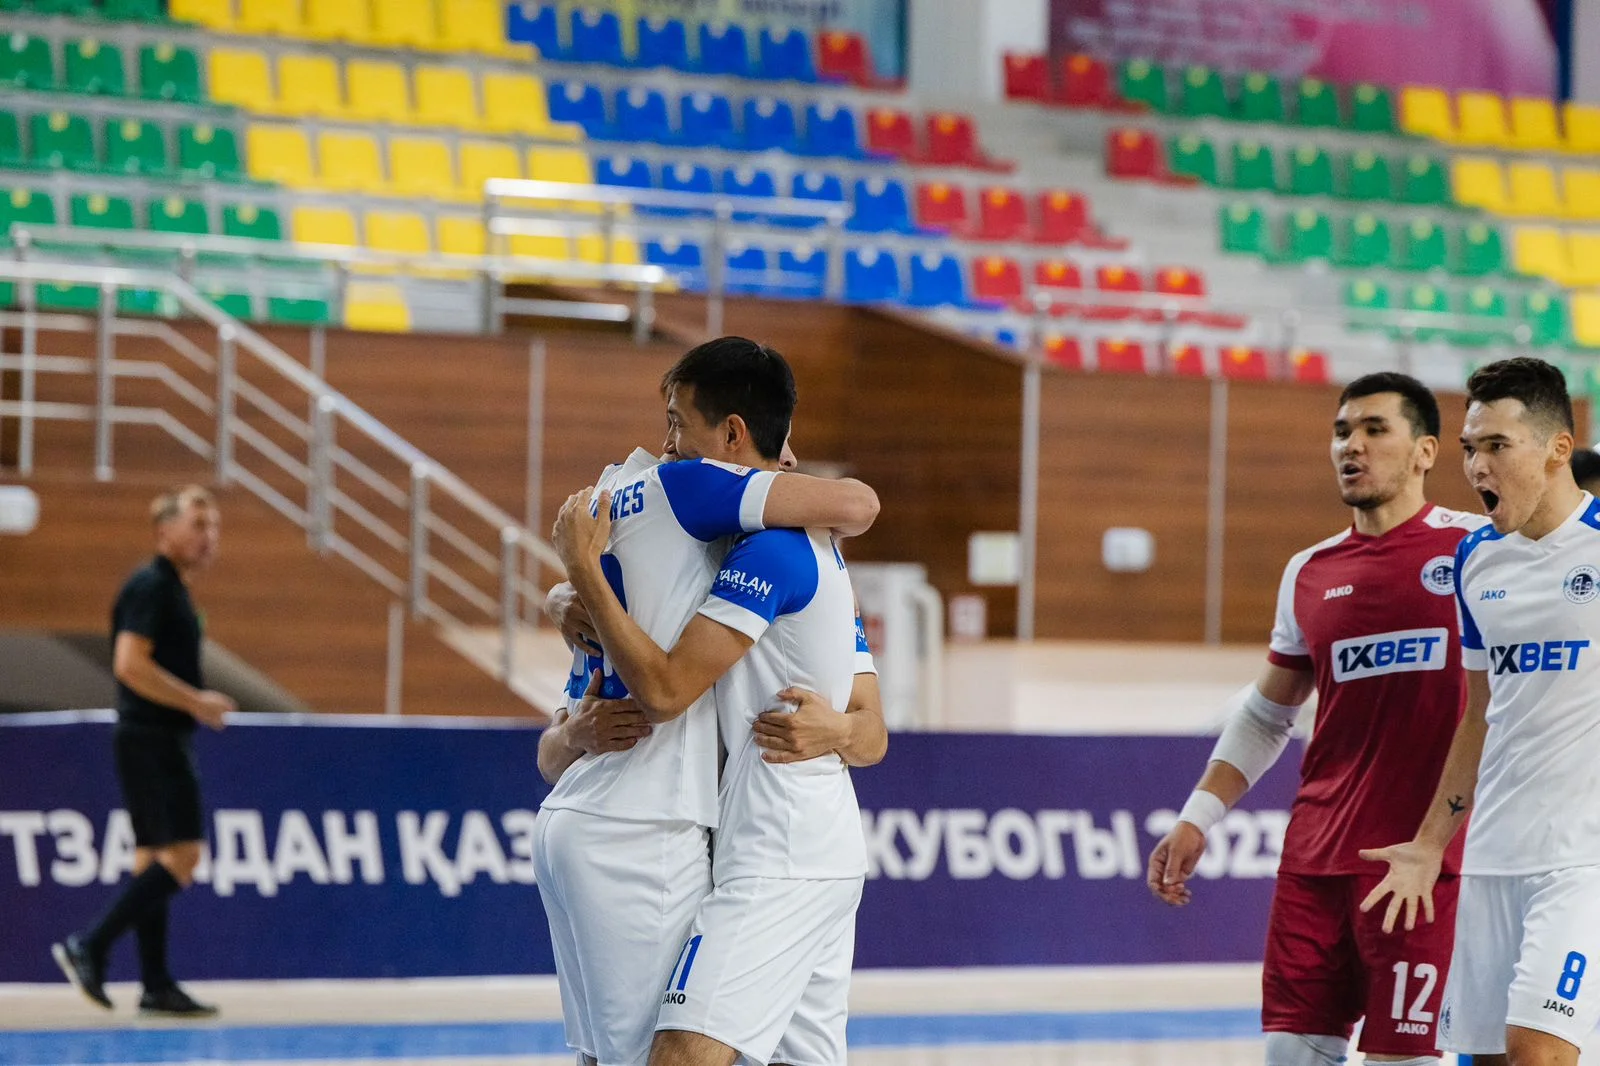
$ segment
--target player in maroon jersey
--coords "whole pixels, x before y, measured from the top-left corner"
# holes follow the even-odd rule
[[[1151,855],[1148,877],[1154,895],[1175,906],[1190,900],[1188,880],[1205,848],[1207,833],[1283,753],[1300,707],[1315,689],[1320,702],[1286,836],[1269,926],[1263,973],[1263,1018],[1267,1066],[1331,1066],[1344,1060],[1353,1025],[1365,1016],[1360,1048],[1370,1061],[1415,1064],[1436,1062],[1435,1026],[1453,939],[1460,843],[1447,854],[1434,922],[1394,937],[1381,933],[1381,915],[1361,915],[1357,906],[1383,875],[1357,853],[1405,837],[1425,813],[1465,701],[1452,577],[1456,544],[1484,520],[1433,506],[1425,498],[1424,481],[1438,454],[1440,419],[1437,401],[1423,384],[1405,375],[1381,372],[1358,379],[1345,388],[1333,427],[1331,456],[1342,500],[1353,509],[1353,526],[1292,557],[1283,574],[1268,659],[1257,681],[1237,697],[1208,767],[1172,829]]]

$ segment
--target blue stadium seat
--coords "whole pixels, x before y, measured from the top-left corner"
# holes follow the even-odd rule
[[[683,145],[691,147],[735,147],[737,140],[734,130],[731,102],[725,96],[702,91],[684,95],[680,102],[679,140]]]
[[[805,32],[792,28],[776,32],[764,26],[759,33],[759,73],[763,78],[816,83],[818,79],[812,55],[812,41]]]
[[[870,302],[897,301],[902,297],[898,266],[892,253],[884,248],[849,249],[845,254],[844,275],[844,299],[848,302]]]
[[[779,284],[785,294],[799,298],[820,298],[824,295],[827,271],[827,254],[824,250],[809,246],[781,250],[778,259],[778,268],[781,278]]]
[[[596,63],[614,66],[630,66],[623,52],[621,20],[615,12],[574,8],[570,14],[571,44],[567,57],[575,62]]]
[[[661,92],[639,86],[617,89],[615,100],[615,135],[619,140],[638,141],[667,144],[675,140],[665,98]]]
[[[689,289],[704,289],[705,278],[702,248],[697,243],[682,241],[671,236],[658,241],[649,241],[645,243],[644,258],[646,263],[666,268],[680,286]]]
[[[964,282],[959,263],[955,257],[930,252],[912,256],[910,262],[910,290],[906,301],[916,307],[929,307],[951,305],[960,306],[966,303]]]
[[[769,267],[768,251],[760,247],[741,247],[733,246],[728,249],[726,261],[726,291],[731,294],[767,294],[772,287],[770,279],[766,277]]]
[[[703,23],[699,28],[699,69],[704,74],[750,77],[750,66],[748,38],[742,25],[721,23]]]
[[[806,111],[806,127],[801,149],[804,154],[858,159],[866,157],[859,138],[857,117],[853,110],[828,101],[808,105]]]
[[[641,158],[617,156],[619,157],[601,157],[596,164],[596,180],[597,184],[646,189],[654,187],[654,180],[649,164]]]
[[[846,228],[861,232],[914,232],[906,190],[900,181],[881,178],[857,179],[853,189],[854,211]]]
[[[772,172],[749,167],[730,168],[723,169],[721,176],[721,191],[727,195],[749,197],[775,197],[776,185]],[[760,212],[734,211],[733,215],[734,221],[754,221],[764,217]]]
[[[681,20],[655,17],[637,19],[637,48],[636,65],[645,68],[665,67],[682,71],[692,71],[686,26]]]
[[[742,111],[743,127],[743,147],[752,151],[778,150],[793,153],[798,152],[798,133],[794,109],[788,102],[770,97],[758,97],[745,100]]]
[[[838,175],[817,171],[799,171],[794,174],[790,182],[789,196],[794,199],[813,200],[841,204],[845,203],[845,193],[842,181]],[[825,220],[822,215],[808,217],[800,216],[775,216],[768,220],[771,224],[796,228],[807,228],[822,224]]]
[[[554,61],[563,61],[567,57],[560,41],[558,14],[556,6],[543,4],[535,5],[526,2],[509,4],[507,11],[507,37],[510,41],[533,44],[543,59]]]
[[[686,162],[662,166],[660,188],[664,191],[700,193],[715,193],[712,173],[707,167]],[[710,216],[710,208],[669,208],[657,207],[647,209],[640,207],[636,209],[644,213],[674,216]]]
[[[614,131],[607,120],[604,97],[598,86],[576,81],[553,83],[548,94],[548,105],[550,117],[555,121],[579,124],[591,138],[612,139]]]

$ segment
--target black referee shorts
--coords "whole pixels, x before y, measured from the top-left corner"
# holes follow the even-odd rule
[[[197,768],[190,735],[171,731],[122,727],[114,731],[115,760],[126,807],[129,813],[137,847],[154,848],[204,839],[204,819]]]

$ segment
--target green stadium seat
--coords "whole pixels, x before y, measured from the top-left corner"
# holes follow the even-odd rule
[[[67,42],[65,53],[66,86],[69,91],[85,94],[120,96],[127,90],[121,49],[113,44],[106,44],[91,37]]]
[[[1301,263],[1314,259],[1331,259],[1333,252],[1332,224],[1328,215],[1308,208],[1303,208],[1290,213],[1287,224],[1288,228],[1283,260],[1292,263]]]
[[[1337,92],[1329,83],[1317,78],[1303,78],[1297,86],[1294,122],[1299,125],[1309,127],[1336,127],[1340,125],[1340,116]]]
[[[1254,140],[1244,140],[1234,143],[1232,150],[1232,170],[1230,183],[1234,189],[1247,190],[1275,191],[1276,185],[1274,159],[1271,147]]]
[[[1363,212],[1344,220],[1341,226],[1342,248],[1336,260],[1339,266],[1355,268],[1372,268],[1387,265],[1391,254],[1391,238],[1387,221],[1369,212]]]
[[[199,201],[187,200],[177,197],[169,197],[162,199],[151,199],[146,208],[147,228],[153,232],[171,234],[208,235],[210,228],[205,205]]]
[[[122,119],[110,118],[105,123],[106,162],[105,167],[109,171],[133,174],[160,175],[170,172],[165,141],[161,128],[154,123],[137,119]]]
[[[1174,139],[1168,146],[1168,167],[1173,175],[1192,177],[1208,185],[1217,185],[1219,180],[1215,145],[1209,140],[1192,133]]]
[[[1405,203],[1421,205],[1444,205],[1451,202],[1451,194],[1443,162],[1439,158],[1419,153],[1407,157],[1401,172],[1401,180],[1399,200]]]
[[[0,308],[15,306],[17,293],[15,284],[9,281],[0,281]]]
[[[1531,330],[1530,344],[1537,346],[1564,345],[1571,339],[1565,298],[1558,294],[1540,290],[1525,293],[1521,302],[1522,318]]]
[[[0,191],[0,236],[14,223],[33,225],[55,226],[57,219],[53,198],[46,192],[19,187]]]
[[[94,0],[32,0],[30,7],[36,15],[59,15],[78,18],[89,17],[96,14]]]
[[[306,298],[268,297],[268,320],[275,323],[312,326],[329,324],[332,320],[331,305],[326,299]]]
[[[1498,228],[1481,222],[1472,222],[1461,229],[1459,243],[1459,254],[1453,271],[1459,275],[1478,277],[1505,273],[1505,260],[1501,234]]]
[[[20,128],[16,115],[10,112],[0,111],[0,167],[21,167],[24,163],[24,156],[21,143]]]
[[[1362,201],[1387,201],[1394,197],[1388,158],[1368,149],[1360,149],[1350,155],[1346,161],[1344,195],[1350,199]]]
[[[1390,294],[1386,285],[1364,277],[1351,280],[1345,288],[1344,299],[1346,308],[1353,311],[1386,311],[1390,309]],[[1347,322],[1350,329],[1387,329],[1385,325],[1359,315]]]
[[[32,37],[22,33],[14,33],[4,38],[0,45],[0,84],[38,90],[54,89],[55,82],[50,45],[44,38]]]
[[[1392,265],[1398,270],[1420,272],[1444,267],[1447,256],[1446,234],[1443,228],[1432,218],[1415,218],[1406,227],[1404,240],[1396,251],[1396,258]]]
[[[1300,144],[1290,153],[1289,183],[1285,191],[1293,195],[1312,196],[1332,196],[1334,189],[1332,164],[1327,152],[1314,144]]]
[[[276,211],[251,204],[227,204],[222,208],[222,232],[224,236],[276,241],[283,240],[281,220]]]
[[[237,319],[248,320],[253,318],[254,314],[251,296],[248,292],[215,288],[202,289],[202,295],[220,309]]]
[[[1247,121],[1282,123],[1285,117],[1282,87],[1278,79],[1273,75],[1261,72],[1250,72],[1245,75],[1241,82],[1237,113],[1238,118]]]
[[[1435,285],[1424,283],[1408,287],[1405,294],[1404,310],[1435,313],[1448,313],[1450,309],[1447,297],[1444,291]],[[1432,340],[1444,335],[1448,332],[1432,326],[1419,326],[1412,334],[1417,340]]]
[[[71,224],[76,227],[126,231],[136,229],[132,204],[128,199],[96,193],[75,195],[71,198],[70,209]]]
[[[1507,327],[1507,307],[1504,294],[1492,287],[1478,284],[1460,296],[1458,312],[1467,317],[1486,319],[1492,328],[1481,330],[1456,330],[1451,332],[1450,338],[1453,344],[1467,346],[1479,346],[1494,343],[1498,340],[1509,339],[1509,331]]]
[[[139,53],[140,95],[148,99],[170,100],[188,103],[200,103],[202,98],[198,58],[194,51],[165,42],[142,46]]]
[[[1359,83],[1352,89],[1351,128],[1360,132],[1379,133],[1395,133],[1395,120],[1393,104],[1389,91],[1384,87],[1368,83]]]
[[[158,290],[134,289],[120,289],[117,295],[117,313],[122,316],[171,318],[177,316],[179,305],[176,298],[169,294]]]
[[[39,283],[35,290],[38,309],[46,311],[92,313],[98,311],[100,300],[100,290],[94,285]]]
[[[241,180],[242,172],[236,136],[232,130],[205,124],[180,126],[178,136],[180,169],[186,173],[226,180]]]
[[[166,18],[162,0],[105,0],[103,14],[107,19],[123,21],[163,22]]]
[[[1180,113],[1189,117],[1228,117],[1230,112],[1222,77],[1219,71],[1208,67],[1195,65],[1184,69],[1180,107]]]
[[[1272,252],[1264,216],[1260,208],[1247,202],[1239,201],[1223,205],[1220,212],[1221,249],[1226,253],[1266,256]]]
[[[1168,109],[1166,73],[1163,67],[1142,59],[1130,59],[1121,64],[1118,74],[1118,87],[1121,98],[1127,103],[1144,106],[1161,113]]]
[[[57,111],[32,115],[30,119],[30,131],[32,142],[32,163],[37,166],[52,168],[66,168],[82,171],[92,171],[98,168],[89,122],[84,116]]]

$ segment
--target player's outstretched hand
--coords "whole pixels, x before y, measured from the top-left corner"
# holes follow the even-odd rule
[[[592,754],[629,750],[652,731],[641,707],[630,699],[614,700],[602,699],[599,695],[602,682],[601,671],[593,671],[586,694],[573,709],[564,727],[571,741],[585,752]]]
[[[800,688],[789,688],[777,693],[775,703],[792,703],[795,709],[771,709],[758,716],[753,726],[755,743],[763,750],[762,759],[770,763],[792,763],[816,758],[837,750],[847,740],[847,726],[844,715],[837,712],[826,699],[816,692]]]
[[[1384,933],[1392,933],[1402,909],[1405,916],[1404,927],[1407,932],[1414,930],[1419,910],[1427,923],[1434,922],[1433,890],[1442,866],[1442,849],[1415,841],[1383,848],[1361,850],[1358,855],[1364,860],[1389,863],[1389,872],[1360,905],[1361,913],[1369,913],[1387,897],[1389,901],[1382,925]]]
[[[1148,887],[1157,898],[1172,906],[1182,906],[1190,902],[1192,895],[1187,883],[1205,850],[1206,837],[1196,825],[1180,820],[1158,844],[1150,858],[1147,876]]]
[[[610,492],[606,491],[600,493],[598,501],[593,500],[594,487],[590,486],[569,497],[559,512],[552,529],[552,541],[569,574],[583,565],[593,565],[604,551],[610,533]]]

